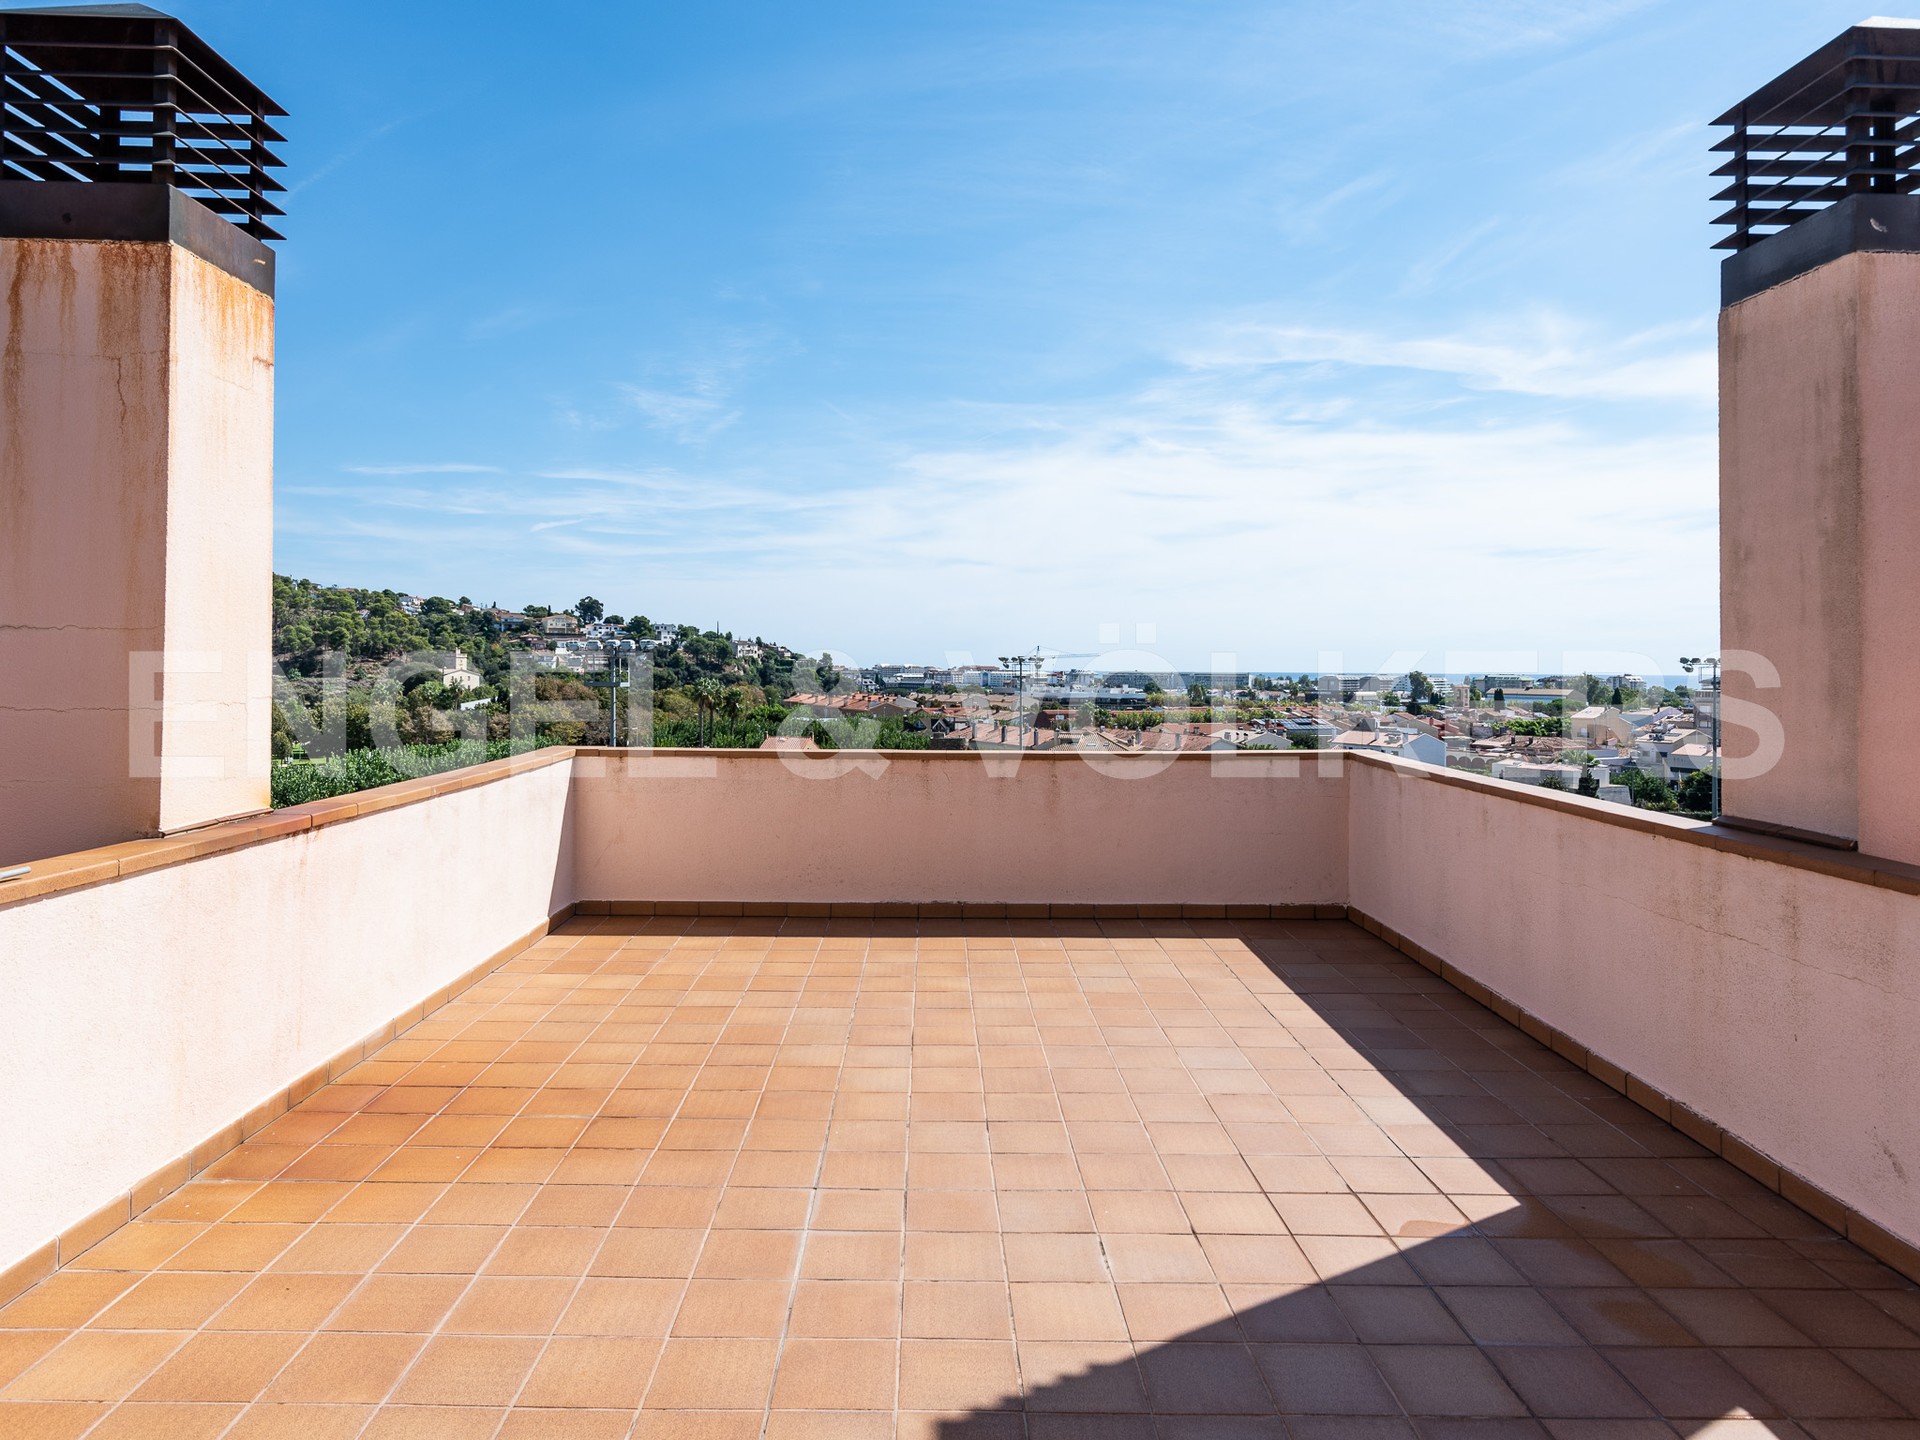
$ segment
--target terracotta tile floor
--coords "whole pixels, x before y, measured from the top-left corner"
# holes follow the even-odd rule
[[[433,1437],[1148,1440],[1745,1436],[1864,1440],[1920,1435],[1920,1290],[1351,926],[1049,926],[587,921],[546,939],[0,1314],[0,1436],[334,1440]]]

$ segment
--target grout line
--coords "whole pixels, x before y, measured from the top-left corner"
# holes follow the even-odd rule
[[[775,1397],[791,1334],[792,1315],[797,1302],[798,1287],[803,1281],[807,1251],[814,1233],[813,1219],[817,1209],[828,1160],[832,1152],[832,1126],[839,1104],[854,1033],[858,1025],[859,1007],[871,953],[869,946],[863,946],[848,1009],[847,1034],[840,1047],[841,1054],[821,1141],[807,1204],[807,1211],[800,1228],[780,1333],[776,1340],[775,1362],[762,1411],[760,1434],[764,1436],[771,1428]],[[824,947],[816,945],[809,966],[809,980],[817,973]],[[782,1036],[791,1034],[793,1023],[791,1014]],[[764,1104],[767,1092],[764,1083],[759,1103]],[[804,997],[804,985],[800,993]]]
[[[1240,1345],[1245,1352],[1251,1371],[1259,1377],[1261,1385],[1276,1416],[1284,1416],[1286,1412],[1279,1395],[1275,1393],[1272,1384],[1264,1370],[1258,1364],[1253,1354],[1251,1344],[1242,1332]],[[1214,1121],[1225,1133],[1225,1125],[1211,1096],[1200,1083],[1198,1076],[1180,1053],[1180,1047],[1168,1039],[1183,1070],[1192,1082],[1196,1091],[1206,1103],[1208,1111],[1214,1116]],[[1234,1155],[1249,1173],[1258,1187],[1258,1193],[1275,1215],[1286,1235],[1305,1260],[1305,1253],[1293,1236],[1291,1230],[1267,1197],[1267,1191],[1257,1175],[1253,1175],[1238,1142],[1234,1142]],[[1181,977],[1189,992],[1202,1001],[1208,1014],[1228,1037],[1236,1050],[1241,1049],[1237,1041],[1233,1041],[1231,1033],[1223,1021],[1219,1020],[1217,1011],[1193,985],[1185,967],[1181,966],[1177,960],[1169,956],[1176,971]],[[1241,978],[1233,973],[1231,966],[1226,964],[1219,952],[1209,947],[1209,961],[1223,969],[1235,982],[1243,996],[1253,999],[1252,993]],[[1180,1192],[1176,1189],[1174,1193],[1176,1203],[1180,1205],[1188,1223],[1188,1232],[1192,1237],[1196,1246],[1205,1254],[1205,1248],[1198,1231],[1194,1229],[1191,1214],[1186,1214],[1184,1201],[1180,1199]],[[1272,1083],[1265,1075],[1259,1075],[1264,1090],[1286,1109],[1286,1102],[1273,1091]],[[1225,1289],[1208,1256],[1208,1269],[1215,1286],[1225,1299]],[[1284,1021],[1270,1015],[1276,1025],[1291,1035]],[[1310,1143],[1318,1144],[1302,1125],[1302,1131]],[[1229,1319],[1237,1313],[1232,1310],[1231,1302],[1228,1302]],[[1144,1391],[1145,1379],[1143,1371],[1141,1379]],[[1235,1329],[1240,1330],[1236,1318]],[[1265,1006],[1257,1006],[1264,1012]],[[1256,1066],[1253,1073],[1259,1074]],[[1161,1026],[1163,1035],[1166,1029]],[[1136,1344],[1136,1356],[1139,1351]],[[1232,1140],[1230,1132],[1227,1137]]]
[[[689,1262],[687,1275],[681,1279],[680,1293],[664,1326],[665,1331],[635,1408],[635,1415],[630,1424],[637,1424],[639,1415],[643,1413],[669,1347],[674,1338],[679,1317],[692,1284],[697,1277],[700,1262],[712,1237],[719,1207],[724,1201],[727,1184],[738,1167],[740,1153],[751,1127],[751,1116],[743,1133],[741,1146],[735,1148],[733,1161],[727,1168],[727,1174],[719,1183],[713,1209],[709,1215],[699,1244]],[[673,1123],[680,1118],[690,1100],[699,1090],[699,1074],[711,1063],[713,1050],[720,1044],[726,1028],[740,1009],[744,998],[751,991],[747,985],[743,985],[738,999],[729,1007],[727,1017],[718,1023],[714,1040],[708,1043],[705,1054],[689,1076],[679,1100],[663,1126],[660,1139],[655,1144],[641,1173],[643,1179],[647,1167],[661,1154],[661,1146],[670,1132]],[[694,998],[698,992],[698,981],[708,975],[725,951],[723,945],[715,945],[711,957],[687,977],[687,983],[678,992],[680,999],[676,1001],[656,1032],[656,1036],[673,1024],[673,1012],[695,1003]],[[649,969],[649,973],[656,969],[661,960],[678,950],[681,942],[677,939],[661,951]],[[637,1191],[647,1188],[637,1181],[630,1189]],[[634,1063],[636,1068],[646,1062],[644,1055]],[[615,955],[626,948],[624,944],[614,950]],[[694,932],[682,931],[681,938]],[[636,1194],[628,1202],[639,1199]],[[599,1249],[604,1249],[605,1239]],[[650,1039],[649,1046],[656,1042]]]

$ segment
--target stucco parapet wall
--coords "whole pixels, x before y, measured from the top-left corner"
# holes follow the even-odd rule
[[[423,778],[202,827],[161,838],[134,841],[40,860],[0,862],[0,869],[15,863],[31,863],[31,873],[16,880],[0,882],[0,909],[114,880],[292,836],[364,816],[419,803],[441,796],[498,782],[529,771],[571,761],[574,751],[569,747],[552,747]]]
[[[0,884],[0,910],[51,895],[270,841],[435,798],[552,765],[588,758],[600,762],[600,774],[574,775],[585,784],[614,772],[642,778],[658,767],[690,778],[718,758],[772,765],[792,762],[792,752],[695,749],[626,749],[554,746],[457,770],[161,837],[32,861],[29,875]],[[1311,763],[1316,777],[1336,778],[1344,765],[1370,766],[1395,772],[1408,779],[1492,793],[1514,802],[1562,810],[1604,824],[1920,896],[1920,867],[1635,809],[1542,788],[1423,765],[1394,757],[1331,751],[1199,752],[1134,757],[1156,764],[1209,765],[1224,778],[1289,778]],[[1034,765],[1085,762],[1077,752],[873,751],[891,763]],[[808,752],[808,762],[854,752]],[[1100,757],[1103,764],[1128,757],[1118,752]],[[699,897],[684,897],[678,903],[703,904]]]
[[[1432,767],[1392,757],[1354,753],[1348,757],[1354,763],[1395,770],[1407,778],[1497,794],[1512,801],[1573,813],[1603,824],[1913,895],[1920,895],[1920,867],[1782,837],[1637,809],[1540,787]]]
[[[1103,766],[1136,759],[1146,765],[1209,765],[1223,778],[1339,777],[1344,765],[1369,766],[1394,772],[1405,778],[1492,794],[1517,803],[1552,808],[1606,825],[1920,896],[1920,867],[1777,836],[1625,806],[1532,785],[1431,766],[1397,757],[1335,750],[1221,752],[1099,752],[1094,758]],[[604,768],[597,773],[575,774],[576,783],[617,776],[690,778],[718,771],[693,769],[693,765],[711,766],[719,758],[770,765],[826,762],[855,752],[685,749],[631,749],[576,747],[575,756],[598,761]],[[1013,779],[1017,766],[1093,763],[1081,752],[872,751],[890,762],[1004,766],[1006,778]],[[783,914],[794,908],[782,903]]]

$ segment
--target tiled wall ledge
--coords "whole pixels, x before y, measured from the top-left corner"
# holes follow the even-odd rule
[[[221,822],[156,839],[135,841],[31,862],[31,871],[21,878],[0,883],[1,908],[311,831],[363,816],[418,803],[573,759],[573,748],[556,746],[444,773],[237,820]]]
[[[1920,1282],[1920,1249],[1888,1231],[1842,1201],[1804,1179],[1690,1107],[1592,1051],[1571,1036],[1490,989],[1429,950],[1354,907],[1343,907],[1352,921],[1385,941],[1472,999],[1698,1143],[1910,1279]]]
[[[568,905],[384,1026],[317,1066],[140,1182],[0,1274],[0,1306],[93,1247],[211,1166],[214,1162],[477,983],[571,917],[576,907]]]

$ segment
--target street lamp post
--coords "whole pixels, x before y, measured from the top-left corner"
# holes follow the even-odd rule
[[[1016,749],[1024,752],[1024,736],[1026,728],[1026,681],[1029,665],[1037,673],[1041,658],[1037,652],[1032,655],[998,656],[1001,665],[1011,668],[1014,672],[1016,687]]]
[[[619,713],[620,691],[623,687],[620,678],[621,661],[624,657],[616,653],[609,656],[606,683],[609,693],[609,747],[619,748]],[[585,682],[595,688],[599,688],[599,682],[590,679]]]
[[[1711,784],[1711,807],[1713,818],[1717,819],[1721,809],[1721,778],[1720,774],[1721,718],[1720,661],[1718,657],[1680,657],[1680,665],[1690,675],[1699,667],[1702,687],[1712,689],[1713,695],[1710,736],[1711,740],[1710,770]],[[1696,699],[1695,710],[1697,716],[1698,704]]]

